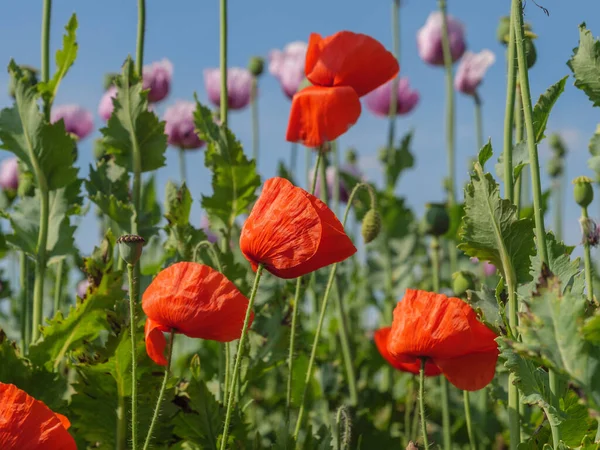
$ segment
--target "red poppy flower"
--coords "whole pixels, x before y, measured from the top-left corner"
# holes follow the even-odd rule
[[[305,73],[308,79],[314,86],[306,88],[296,94],[293,99],[286,139],[293,142],[300,142],[309,147],[318,147],[337,138],[359,119],[361,111],[360,98],[396,76],[399,70],[398,61],[378,41],[366,35],[342,31],[325,38],[315,33],[311,34],[305,62]]]
[[[402,301],[395,307],[392,327],[388,340],[388,351],[395,360],[404,363],[420,363],[420,358],[428,358],[453,385],[463,390],[473,391],[481,389],[491,382],[494,376],[498,354],[498,349],[495,340],[497,335],[478,320],[475,311],[465,302],[457,298],[449,298],[444,295],[428,292],[408,289]]]
[[[240,240],[241,251],[250,262],[254,271],[262,263],[268,271],[280,278],[288,279],[302,276],[336,262],[341,262],[355,253],[356,249],[346,234],[342,225],[335,215],[322,201],[283,178],[275,177],[266,181],[260,195],[243,227]]]
[[[148,318],[145,325],[146,349],[151,359],[162,366],[168,364],[164,354],[166,346],[166,339],[163,333],[173,330],[189,337],[228,342],[240,338],[248,303],[248,299],[221,273],[205,265],[189,262],[179,262],[161,271],[154,279],[143,294],[142,307]],[[252,314],[250,324],[254,318]]]
[[[5,450],[77,450],[76,443],[67,430],[70,426],[69,420],[64,416],[53,412],[41,401],[35,399],[13,385],[0,383],[0,449]]]
[[[388,350],[388,343],[389,337],[392,327],[383,327],[374,332],[374,337],[375,343],[380,353],[384,359],[386,359],[391,366],[398,370],[415,374],[419,374],[421,365],[421,361],[407,362],[403,362],[390,354]],[[441,370],[430,361],[426,361],[425,374],[427,376],[436,376],[441,374]]]

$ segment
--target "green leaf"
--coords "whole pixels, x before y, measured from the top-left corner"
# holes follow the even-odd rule
[[[512,153],[513,173],[513,177],[516,181],[520,176],[523,170],[529,163],[529,157],[528,150],[526,142],[522,142],[517,144],[513,148]],[[496,177],[500,179],[504,179],[504,152],[502,152],[498,158],[498,162],[495,166]]]
[[[73,153],[74,141],[66,132],[62,121],[50,125],[39,110],[37,92],[34,87],[28,86],[23,80],[23,75],[20,69],[12,59],[9,65],[9,71],[16,81],[15,94],[16,104],[11,108],[3,109],[0,113],[0,148],[10,151],[26,164],[28,170],[36,175],[36,186],[53,190],[69,185],[76,179],[78,169],[73,166]]]
[[[85,181],[86,189],[89,195],[90,200],[95,203],[102,212],[114,221],[124,230],[130,230],[131,220],[134,213],[129,194],[129,178],[126,170],[110,161],[101,160],[97,162],[97,167],[95,170],[90,164],[89,179]]]
[[[573,50],[573,54],[571,58],[567,63],[574,75],[575,79],[575,86],[583,91],[593,103],[596,106],[600,106],[600,41],[594,39],[591,32],[586,27],[584,22],[579,27],[580,35],[579,46]]]
[[[78,25],[76,14],[73,14],[65,28],[66,33],[63,37],[63,44],[61,49],[57,50],[56,57],[56,71],[53,77],[48,83],[40,82],[36,85],[40,93],[50,104],[55,97],[60,83],[68,71],[75,61],[78,51],[78,44],[76,40],[76,32]]]
[[[491,328],[498,332],[504,325],[503,315],[504,313],[504,305],[499,304],[495,292],[483,284],[480,291],[467,291],[467,301],[473,308],[477,312],[479,317]]]
[[[561,434],[561,439],[567,446],[577,447],[581,442],[582,437],[589,433],[593,430],[595,434],[598,423],[589,416],[587,407],[581,403],[579,398],[574,392],[569,391],[563,400],[561,398],[561,407],[564,411],[566,415],[566,419],[561,423],[559,427]]]
[[[163,244],[159,235],[155,233],[144,246],[144,249],[140,259],[141,275],[156,275],[162,268],[167,257]]]
[[[143,184],[141,189],[140,216],[139,222],[140,224],[140,232],[141,236],[148,240],[158,231],[156,227],[162,218],[160,206],[157,200],[156,185],[154,176],[150,176]]]
[[[551,110],[562,93],[563,93],[568,76],[566,76],[553,85],[543,94],[539,98],[533,110],[533,121],[536,143],[539,143],[545,136],[544,134]]]
[[[552,194],[552,189],[548,189],[542,192],[541,203],[542,214],[545,216],[548,210],[549,202],[550,198]],[[529,204],[529,205],[521,207],[520,214],[521,219],[534,219],[534,211],[533,204]]]
[[[481,167],[485,167],[486,162],[493,156],[493,151],[491,143],[491,140],[488,140],[488,141],[480,151],[479,150],[478,157],[478,161]]]
[[[208,143],[205,155],[205,164],[213,173],[212,182],[213,196],[202,196],[202,206],[207,212],[211,223],[218,227],[221,223],[226,230],[231,230],[237,217],[248,212],[256,197],[255,191],[261,184],[260,176],[256,173],[256,162],[247,158],[240,143],[236,139],[229,129],[216,125],[213,120],[212,111],[200,104],[196,98],[196,110],[194,114],[194,121],[202,139]]]
[[[392,151],[393,152],[391,164],[386,164],[387,178],[391,183],[391,187],[395,187],[402,172],[407,169],[414,167],[414,158],[410,150],[410,148],[413,136],[413,131],[410,131],[401,138],[399,147],[393,148]]]
[[[165,165],[165,153],[167,146],[167,138],[164,132],[164,122],[159,121],[155,113],[148,111],[148,92],[143,89],[142,82],[134,72],[132,59],[128,58],[124,65],[122,76],[116,79],[116,84],[118,89],[117,96],[113,99],[114,109],[106,127],[100,130],[103,135],[103,143],[106,147],[108,153],[115,155],[115,162],[132,173],[134,169],[134,154],[139,151],[140,167],[141,172],[153,171]]]
[[[584,337],[587,341],[600,346],[600,309],[597,309],[594,316],[590,317],[585,323],[582,330]]]
[[[112,271],[114,260],[114,250],[116,239],[110,229],[108,229],[99,247],[95,247],[90,256],[84,259],[84,269],[88,276],[93,282],[93,286],[99,286],[101,282],[103,275]]]
[[[518,283],[530,280],[529,268],[530,264],[530,257],[534,254],[533,241],[533,222],[528,219],[518,219],[516,208],[510,201],[500,198],[499,187],[490,174],[483,172],[483,168],[479,163],[475,163],[475,171],[471,176],[471,181],[465,189],[465,213],[460,233],[462,242],[458,247],[471,257],[476,257],[481,261],[488,261],[500,269],[505,279],[510,276]]]
[[[189,220],[192,204],[192,197],[185,183],[179,188],[172,182],[168,180],[165,190],[165,217],[170,225],[179,225],[181,226],[189,224]]]
[[[48,321],[48,325],[42,328],[43,340],[31,345],[29,352],[29,358],[35,364],[56,371],[59,365],[69,352],[80,352],[84,343],[95,339],[110,326],[107,319],[107,310],[113,307],[116,302],[124,297],[122,289],[122,278],[120,273],[114,273],[104,277],[99,287],[83,300],[79,299],[77,305],[71,308],[67,316],[63,317],[61,312],[57,313],[54,318]]]

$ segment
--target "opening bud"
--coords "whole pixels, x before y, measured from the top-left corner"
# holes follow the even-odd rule
[[[434,236],[440,236],[445,234],[449,230],[450,224],[450,218],[446,208],[445,204],[435,203],[430,203],[426,205],[425,221],[425,233]]]
[[[365,243],[369,243],[373,241],[379,234],[381,230],[381,217],[379,213],[376,209],[372,208],[365,214],[362,222],[361,233]]]
[[[452,274],[452,287],[453,291],[456,296],[461,296],[465,294],[469,290],[474,290],[475,286],[476,278],[474,274],[468,271],[459,271]]]
[[[123,235],[116,240],[119,246],[119,250],[121,258],[128,264],[134,265],[138,262],[142,252],[145,241],[141,236],[135,235]]]
[[[586,208],[592,203],[594,196],[592,184],[592,180],[588,177],[584,176],[580,176],[573,180],[574,188],[574,198],[577,204],[583,208]]]

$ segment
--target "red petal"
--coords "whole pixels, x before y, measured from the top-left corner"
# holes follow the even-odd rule
[[[142,307],[148,318],[160,326],[163,331],[173,329],[190,337],[208,339],[227,343],[240,337],[249,300],[221,273],[205,265],[189,262],[180,262],[169,267],[158,274],[143,294]],[[253,318],[253,312],[249,324],[251,325]]]
[[[316,86],[312,86],[304,89],[296,94],[293,98],[286,138],[289,142],[299,142],[308,147],[318,147],[329,141],[333,141],[348,130],[359,118],[361,111],[361,104],[355,91],[347,86],[331,88],[327,88]]]
[[[421,361],[415,358],[410,362],[404,362],[390,354],[387,348],[388,338],[392,327],[384,327],[374,332],[374,337],[375,343],[382,357],[388,361],[392,366],[398,370],[415,374],[419,374],[420,371]],[[425,376],[436,376],[441,374],[441,370],[428,360],[425,367]]]
[[[61,421],[60,417],[52,411],[42,402],[35,399],[13,385],[0,383],[0,449],[29,450],[77,450],[76,443]]]
[[[145,343],[148,356],[156,363],[163,366],[167,366],[167,360],[165,356],[165,351],[167,343],[164,334],[163,327],[148,318],[145,325]]]
[[[305,67],[305,74],[312,83],[319,86],[349,86],[353,88],[359,97],[363,96],[396,76],[400,70],[396,59],[381,43],[369,36],[346,31],[342,31],[324,39],[318,34],[311,35],[307,52]]]
[[[490,383],[494,377],[498,355],[497,349],[486,352],[473,353],[463,356],[449,359],[437,358],[432,361],[439,367],[450,383],[462,390],[474,391],[482,389]]]
[[[345,233],[340,222],[326,205],[302,189],[295,186],[286,179],[276,177],[266,181],[263,190],[242,230],[240,241],[240,246],[244,255],[253,265],[264,264],[268,271],[281,278],[297,278],[334,262],[339,262],[355,253],[356,249]]]
[[[62,414],[56,413],[55,414],[60,421],[64,427],[64,428],[68,430],[70,428],[71,424],[68,418]]]

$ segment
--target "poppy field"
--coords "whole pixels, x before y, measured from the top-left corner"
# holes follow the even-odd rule
[[[82,106],[54,101],[78,61],[80,25],[75,12],[62,30],[52,19],[52,0],[42,0],[40,67],[25,65],[16,54],[8,63],[10,101],[0,113],[0,450],[199,450],[546,449],[600,449],[600,252],[600,230],[593,218],[600,204],[600,125],[586,143],[586,165],[574,179],[566,179],[568,141],[548,125],[567,87],[595,107],[600,106],[600,39],[582,22],[569,61],[559,61],[566,73],[540,93],[531,91],[540,37],[526,18],[550,13],[541,3],[508,0],[495,32],[504,54],[469,49],[462,20],[448,13],[447,0],[431,1],[431,13],[412,40],[422,64],[439,73],[445,96],[435,100],[445,117],[437,127],[446,144],[433,164],[444,165],[445,180],[430,176],[414,147],[419,128],[406,132],[398,123],[424,100],[401,71],[399,20],[402,0],[390,0],[392,33],[389,43],[349,29],[324,34],[318,30],[263,57],[251,57],[247,69],[229,64],[228,12],[239,5],[219,0],[219,67],[203,70],[207,103],[196,94],[158,111],[171,93],[175,70],[170,60],[147,61],[147,14],[152,2],[138,0],[135,54],[124,54],[120,72],[107,74],[97,112],[102,122],[89,169],[81,165],[81,144],[96,130],[92,113]],[[261,151],[259,102],[263,77],[274,77],[287,104],[286,149],[274,156]],[[382,179],[368,179],[362,166],[364,151],[342,149],[342,138],[368,114],[378,117],[388,130],[374,137]],[[491,66],[502,67],[505,99],[491,107],[502,111],[501,140],[485,137],[480,88]],[[467,167],[458,167],[457,96],[470,99],[475,115],[470,132],[476,144]],[[443,194],[417,210],[410,205],[399,181],[410,170],[441,186]],[[91,252],[81,251],[77,232],[92,216],[99,229]],[[252,137],[245,146],[229,114],[249,109]],[[177,152],[177,177],[160,184],[155,175],[167,165],[167,152]],[[579,221],[578,246],[566,245],[562,225]],[[189,187],[198,176],[210,178],[210,192],[197,192]],[[278,158],[277,176],[264,176],[261,161]],[[547,145],[553,153],[546,168],[540,162],[540,146]],[[577,206],[578,218],[565,218],[563,201]],[[202,154],[203,167],[190,164],[191,153]],[[201,205],[202,221],[194,220],[192,205]],[[461,185],[460,172],[468,172],[468,181]],[[302,171],[299,156],[307,157]]]

